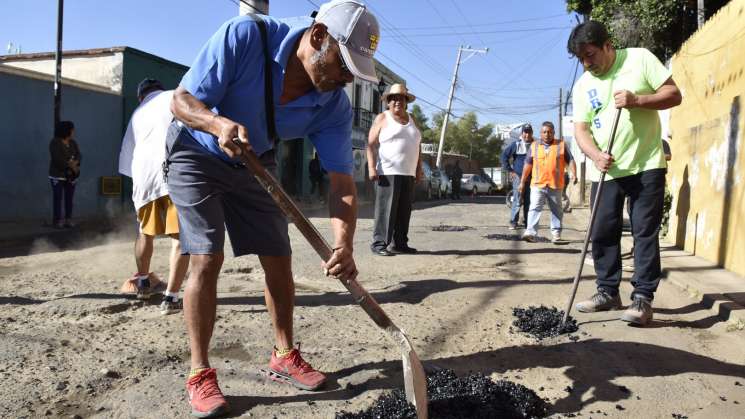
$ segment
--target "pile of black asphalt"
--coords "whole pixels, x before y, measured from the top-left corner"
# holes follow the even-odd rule
[[[428,374],[427,385],[429,401],[428,408],[429,418],[436,419],[496,418],[514,419],[543,418],[549,414],[549,405],[532,390],[522,385],[506,380],[495,381],[477,372],[460,379],[452,370],[444,369]],[[380,397],[371,407],[366,410],[354,413],[344,411],[337,413],[336,419],[413,419],[417,418],[415,407],[406,401],[404,391],[397,389]]]
[[[528,308],[513,308],[513,314],[517,319],[513,321],[513,325],[521,332],[526,333],[540,340],[564,334],[574,333],[579,329],[575,319],[569,316],[565,325],[560,324],[565,312],[554,307],[551,308],[543,306],[537,307],[531,306]]]

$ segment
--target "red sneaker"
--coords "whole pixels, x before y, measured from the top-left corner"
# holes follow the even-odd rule
[[[216,371],[213,367],[202,371],[198,374],[188,379],[186,387],[192,411],[192,415],[199,418],[208,418],[217,417],[230,411],[228,405],[218,385]]]
[[[298,349],[294,349],[286,356],[281,358],[277,357],[275,351],[272,352],[269,368],[269,376],[272,380],[280,382],[286,382],[298,388],[305,390],[315,390],[321,387],[325,383],[326,379],[325,375],[313,369],[310,364],[303,360]]]

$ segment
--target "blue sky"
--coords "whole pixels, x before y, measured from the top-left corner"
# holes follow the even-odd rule
[[[453,113],[458,116],[470,110],[477,110],[480,123],[507,123],[527,121],[537,124],[544,120],[558,121],[558,109],[547,109],[558,104],[558,88],[569,89],[574,74],[575,62],[566,52],[566,41],[572,26],[576,23],[574,15],[566,14],[564,0],[368,0],[367,4],[378,17],[382,31],[377,58],[406,79],[410,89],[423,100],[418,102],[429,116],[436,108],[425,101],[445,108],[458,45],[470,45],[474,48],[489,47],[488,55],[474,56],[461,65]],[[221,23],[237,13],[236,0],[66,0],[65,5],[64,49],[81,49],[117,46],[131,46],[188,65],[202,45]],[[0,53],[5,54],[8,41],[21,46],[23,52],[53,51],[55,47],[57,0],[0,1]],[[281,17],[309,14],[321,0],[270,0],[270,14]]]

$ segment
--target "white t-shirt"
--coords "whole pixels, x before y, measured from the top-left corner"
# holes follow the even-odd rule
[[[165,159],[165,147],[167,130],[173,118],[170,108],[173,91],[158,91],[148,94],[135,110],[129,123],[122,144],[119,159],[119,173],[131,177],[133,181],[133,191],[132,198],[135,208],[139,209],[146,204],[168,194],[167,186],[163,178],[162,165]]]
[[[377,170],[378,174],[387,175],[396,175],[415,176],[419,159],[421,135],[412,118],[409,114],[409,122],[404,125],[397,122],[390,111],[385,111],[386,119],[386,124],[379,134],[379,144]]]

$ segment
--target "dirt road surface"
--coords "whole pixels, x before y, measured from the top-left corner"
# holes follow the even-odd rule
[[[507,213],[500,196],[454,202],[442,201],[418,206],[412,217],[410,245],[421,250],[418,255],[376,256],[369,251],[372,223],[370,208],[362,209],[355,244],[361,283],[375,296],[394,321],[408,333],[427,367],[450,368],[463,375],[473,370],[526,385],[548,400],[556,418],[575,413],[582,417],[689,418],[745,418],[745,337],[741,331],[729,331],[726,324],[673,285],[662,281],[655,302],[655,321],[649,328],[632,328],[617,319],[621,312],[575,314],[580,324],[577,343],[564,336],[541,341],[511,332],[512,308],[543,304],[563,308],[578,259],[587,213],[579,210],[567,215],[564,237],[572,242],[564,246],[508,240]],[[135,270],[131,254],[133,231],[124,231],[62,252],[40,239],[27,256],[0,258],[0,417],[46,417],[155,418],[187,417],[189,412],[184,386],[189,358],[187,337],[182,315],[160,316],[157,296],[146,304],[117,294],[121,282]],[[211,359],[235,416],[267,418],[330,418],[337,411],[366,409],[382,392],[403,385],[400,360],[396,348],[353,302],[340,284],[322,276],[317,258],[296,230],[291,229],[296,290],[295,333],[306,359],[330,376],[326,390],[312,394],[266,380],[260,371],[267,365],[272,345],[270,321],[263,303],[263,274],[255,257],[226,258],[218,288],[218,321],[212,341]],[[169,241],[157,239],[153,270],[166,277]],[[592,266],[587,267],[577,298],[593,293]],[[459,232],[432,231],[441,224],[473,227]],[[315,216],[312,221],[329,237],[329,220]],[[631,285],[625,280],[621,293],[626,304]],[[498,233],[497,240],[484,237]]]

